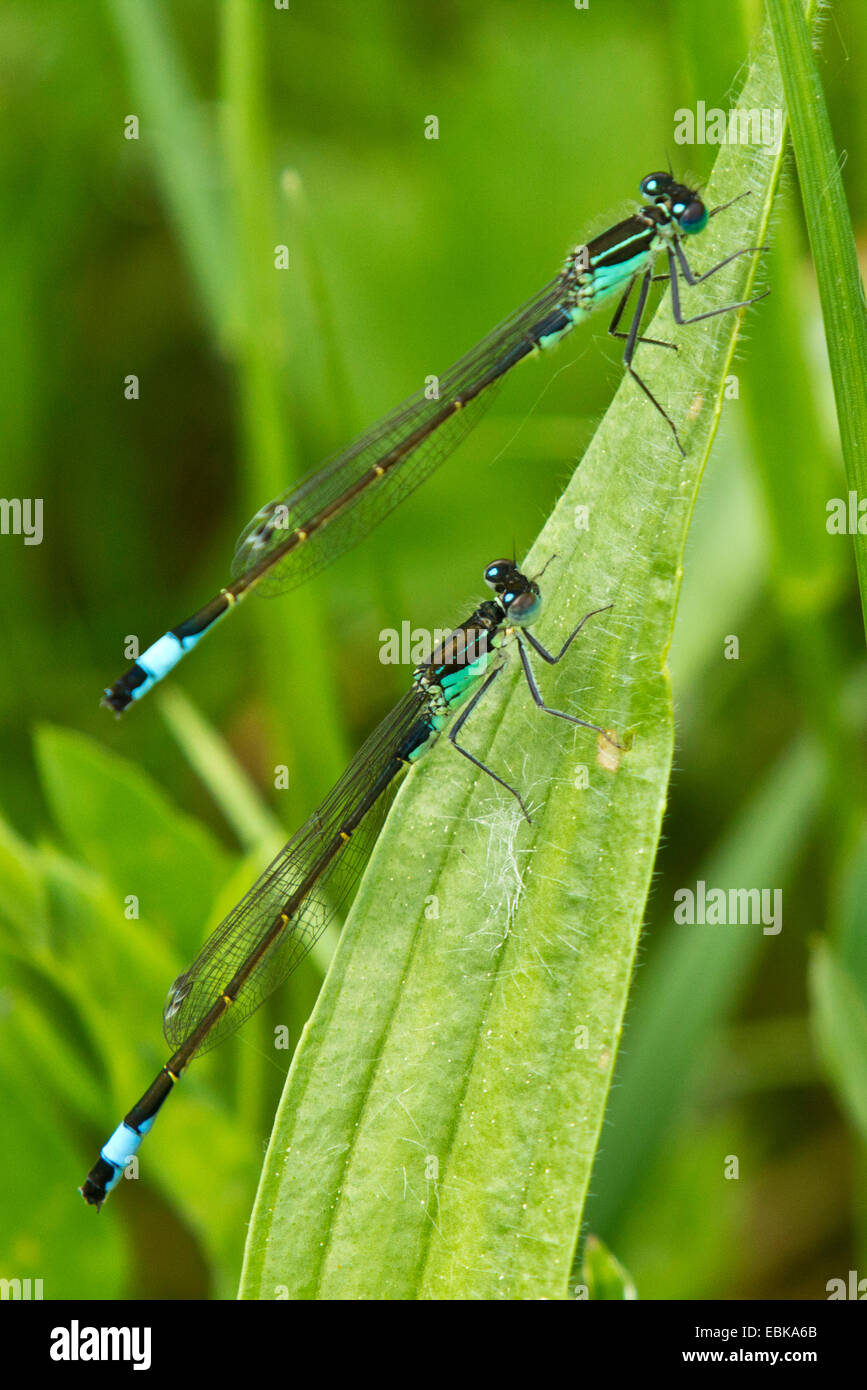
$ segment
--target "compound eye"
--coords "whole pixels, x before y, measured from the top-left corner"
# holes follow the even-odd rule
[[[671,176],[664,172],[656,172],[646,176],[640,183],[640,191],[643,196],[655,198],[665,195],[671,184]]]
[[[701,230],[706,224],[708,217],[705,205],[699,199],[695,199],[680,209],[674,207],[673,212],[676,217],[681,228],[685,231],[694,231]]]
[[[517,595],[511,594],[504,596],[503,600],[509,620],[518,625],[523,625],[533,620],[539,609],[541,601],[540,595],[525,591]]]
[[[491,587],[496,588],[500,585],[507,582],[515,572],[515,566],[512,561],[500,559],[488,565],[484,573],[484,580]]]

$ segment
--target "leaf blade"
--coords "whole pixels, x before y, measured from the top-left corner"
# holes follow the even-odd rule
[[[539,637],[554,651],[583,611],[613,602],[614,610],[594,620],[558,673],[546,673],[542,688],[550,703],[635,736],[615,772],[591,741],[556,737],[519,686],[518,662],[498,683],[504,689],[472,720],[472,752],[543,804],[526,831],[488,786],[479,786],[442,743],[403,787],[373,858],[322,995],[298,1049],[277,1119],[248,1239],[241,1296],[270,1298],[276,1285],[299,1297],[564,1297],[609,1087],[666,794],[674,740],[667,659],[691,509],[717,423],[737,326],[730,317],[709,320],[705,332],[653,376],[654,389],[686,425],[686,461],[633,384],[626,381],[526,564],[532,573],[551,561],[544,583],[553,619],[540,623]],[[708,201],[721,203],[750,186],[755,196],[732,207],[726,228],[711,223],[708,254],[759,243],[765,234],[782,153],[724,149],[717,162]],[[778,74],[767,34],[750,71],[742,102],[757,107],[780,102]],[[696,309],[747,297],[753,269],[742,257],[691,299]],[[663,310],[647,333],[671,339],[671,322]],[[589,767],[589,787],[575,798],[576,764]],[[424,916],[433,890],[441,916]],[[577,529],[584,507],[590,532]]]

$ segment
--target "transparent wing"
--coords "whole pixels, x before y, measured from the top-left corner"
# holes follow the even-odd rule
[[[234,578],[262,572],[258,586],[263,593],[277,593],[300,583],[355,544],[432,473],[476,422],[491,397],[496,383],[550,332],[561,330],[568,322],[560,305],[568,285],[564,271],[439,378],[439,399],[431,400],[421,390],[288,492],[268,503],[252,518],[239,539],[232,568]],[[291,540],[296,528],[308,529],[312,520],[333,508],[333,514],[302,543]],[[363,488],[361,482],[374,465],[385,462],[387,471]],[[452,409],[456,397],[467,401],[460,410]]]
[[[213,932],[189,969],[173,983],[163,1014],[164,1036],[174,1050],[182,1046],[217,1000],[256,955],[285,912],[290,918],[233,992],[236,999],[196,1050],[201,1054],[238,1029],[272,991],[289,976],[352,894],[392,799],[403,764],[396,754],[414,726],[425,717],[426,701],[415,689],[409,691],[368,739],[322,804],[284,847],[236,907]],[[350,839],[344,841],[340,831],[350,830]]]

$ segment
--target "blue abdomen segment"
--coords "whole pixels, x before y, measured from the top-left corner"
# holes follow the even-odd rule
[[[118,1182],[125,1166],[137,1152],[144,1137],[149,1131],[160,1108],[179,1076],[184,1064],[179,1053],[160,1071],[146,1092],[128,1113],[100,1151],[99,1157],[79,1190],[85,1201],[99,1209],[108,1194]]]
[[[143,1139],[154,1123],[153,1118],[141,1123],[139,1130],[134,1130],[124,1122],[120,1124],[100,1151],[100,1157],[114,1170],[114,1174],[105,1187],[106,1192],[110,1191],[118,1182],[127,1163],[137,1153]]]
[[[131,699],[138,699],[160,680],[166,676],[188,651],[192,649],[205,633],[201,632],[180,639],[174,632],[168,632],[147,648],[134,665],[144,674],[144,679],[131,693]]]
[[[401,756],[411,764],[417,762],[432,745],[445,721],[444,716],[437,715],[428,718],[414,730],[401,752]]]
[[[546,350],[556,345],[567,334],[571,331],[576,321],[574,310],[558,307],[539,324],[535,334],[539,349]]]
[[[224,591],[185,622],[166,633],[144,651],[134,664],[105,692],[103,703],[120,715],[133,701],[139,699],[168,674],[178,663],[224,615],[236,600],[236,596],[228,591]]]
[[[135,1128],[127,1122],[131,1116],[119,1125],[102,1148],[98,1159],[80,1188],[81,1193],[87,1203],[99,1209],[110,1191],[118,1184],[126,1165],[137,1152],[144,1137],[152,1126],[155,1115],[140,1121]]]

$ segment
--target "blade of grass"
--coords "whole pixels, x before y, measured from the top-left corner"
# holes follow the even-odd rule
[[[588,1298],[595,1300],[633,1300],[638,1297],[633,1278],[612,1253],[596,1237],[589,1237],[586,1243],[581,1274],[581,1282]]]
[[[208,790],[246,852],[265,845],[275,854],[285,839],[285,833],[236,760],[228,746],[203,717],[193,703],[177,689],[162,690],[156,698],[160,712],[181,750]]]
[[[298,273],[291,247],[289,270],[281,270],[275,262],[277,236],[277,188],[266,109],[265,41],[269,16],[252,0],[225,0],[221,44],[224,97],[224,142],[231,193],[231,232],[239,285],[235,347],[238,360],[242,447],[245,460],[245,494],[249,513],[283,491],[290,479],[301,474],[293,433],[288,428],[284,399],[287,362],[286,336],[280,312],[279,276]],[[331,664],[321,634],[327,627],[314,594],[309,590],[291,605],[254,606],[252,619],[258,634],[259,663],[272,693],[269,716],[272,727],[292,749],[300,791],[307,793],[306,801],[321,794],[329,779],[337,776],[346,756]],[[289,739],[305,710],[316,713],[317,737],[315,750],[306,740]],[[290,730],[280,697],[287,685],[294,690],[299,705]]]
[[[867,498],[867,321],[863,290],[852,227],[824,94],[812,51],[810,33],[802,8],[790,0],[768,0],[768,9],[785,90],[799,180],[818,285],[848,485],[861,499]],[[865,626],[867,630],[867,539],[859,534],[852,537]]]
[[[217,191],[220,185],[213,142],[208,139],[200,106],[161,10],[149,0],[109,0],[108,10],[117,31],[132,80],[133,100],[140,107],[141,139],[154,147],[154,169],[162,188],[164,199],[178,228],[191,271],[219,342],[225,338],[233,281],[233,269],[227,238],[224,208]]]
[[[695,926],[669,933],[642,980],[641,998],[630,1017],[623,1060],[606,1118],[606,1143],[596,1171],[587,1215],[593,1229],[609,1240],[646,1166],[651,1163],[674,1117],[689,1097],[691,1082],[704,1062],[713,1038],[748,979],[765,940],[760,928]],[[815,746],[803,740],[782,757],[697,877],[713,887],[729,888],[750,885],[785,885],[819,813],[826,776],[823,761]]]
[[[680,701],[689,698],[719,660],[719,634],[743,631],[766,583],[767,557],[761,523],[760,504],[741,451],[721,434],[715,446],[713,464],[706,477],[691,525],[684,566],[690,578],[681,591],[670,656],[673,681]],[[732,538],[737,536],[738,566],[731,567]]]
[[[650,336],[681,341],[683,351],[646,357],[654,388],[680,422],[689,453],[681,460],[664,425],[630,381],[624,381],[583,462],[528,557],[530,573],[549,563],[544,582],[548,612],[538,637],[555,650],[586,609],[613,602],[613,610],[589,624],[571,661],[543,680],[549,702],[611,725],[634,742],[618,765],[583,732],[573,739],[533,709],[515,661],[471,726],[471,751],[522,787],[536,809],[528,828],[482,776],[477,784],[443,742],[404,786],[376,850],[322,994],[295,1057],[269,1148],[247,1244],[242,1296],[401,1298],[564,1297],[607,1097],[665,801],[673,744],[671,698],[666,668],[689,518],[719,414],[738,327],[733,315],[676,333],[665,307],[648,330]],[[762,243],[782,157],[769,148],[726,147],[717,160],[707,201],[719,204],[749,188],[752,192],[711,223],[703,250],[709,266],[735,247]],[[780,105],[779,76],[768,34],[762,36],[740,103],[757,108]],[[694,312],[747,296],[753,261],[742,257],[689,299]]]
[[[858,793],[854,783],[836,754],[845,736],[840,705],[845,674],[841,636],[834,609],[843,587],[843,553],[825,528],[825,504],[833,485],[832,465],[824,450],[815,401],[805,383],[811,382],[803,346],[803,308],[798,302],[799,269],[791,227],[784,224],[769,260],[776,291],[755,331],[756,358],[745,378],[744,402],[756,466],[763,493],[770,546],[770,576],[789,648],[791,666],[805,713],[817,737],[825,742],[832,782],[832,801],[837,837]],[[766,401],[774,401],[774,411],[766,410]]]
[[[835,920],[833,934],[842,965],[857,983],[863,999],[867,1002],[867,934],[864,930],[864,904],[867,899],[867,817],[857,827],[850,843],[843,848],[839,863],[833,915]]]
[[[818,940],[814,946],[810,969],[810,985],[813,1026],[817,1048],[843,1107],[863,1141],[867,1143],[867,1009],[856,982],[827,941]]]

